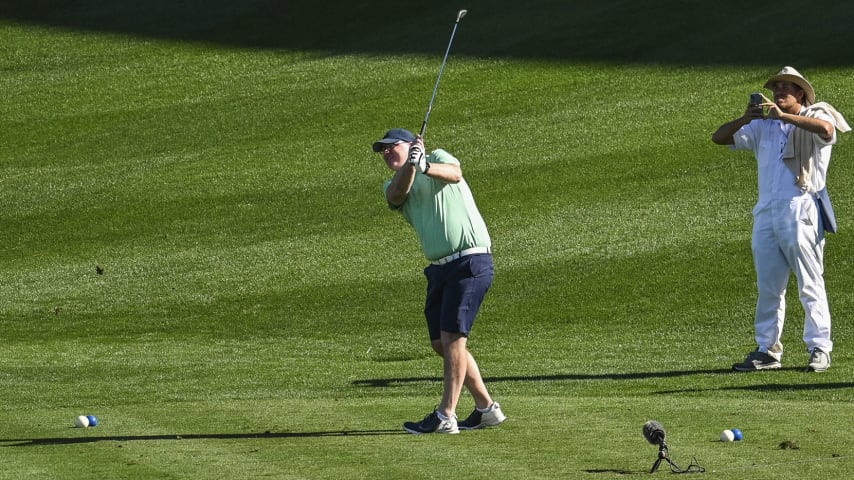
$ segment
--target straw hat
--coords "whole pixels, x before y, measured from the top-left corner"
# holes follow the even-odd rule
[[[811,84],[794,68],[790,66],[785,66],[779,73],[773,76],[765,83],[764,88],[773,90],[773,83],[781,81],[790,82],[799,86],[805,91],[808,104],[814,104],[816,100],[815,92]]]

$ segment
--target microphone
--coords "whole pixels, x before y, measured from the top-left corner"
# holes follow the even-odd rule
[[[643,435],[650,444],[659,446],[658,457],[651,468],[650,473],[656,472],[662,462],[669,464],[672,473],[686,473],[703,472],[706,470],[696,462],[696,458],[693,460],[687,469],[683,470],[671,460],[666,440],[666,433],[663,426],[659,421],[651,420],[644,424],[643,429]]]
[[[647,441],[651,444],[666,448],[666,433],[663,426],[659,421],[651,420],[644,424],[643,429],[643,434]]]

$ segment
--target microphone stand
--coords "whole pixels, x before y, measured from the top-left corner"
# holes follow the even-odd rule
[[[706,470],[697,462],[695,457],[687,469],[683,470],[671,460],[668,447],[666,443],[664,429],[658,422],[651,421],[644,425],[643,433],[645,438],[650,444],[659,446],[657,458],[650,471],[651,474],[656,472],[664,461],[668,464],[672,473],[701,473]]]
[[[651,468],[650,473],[656,472],[662,462],[662,461],[666,461],[671,467],[671,471],[682,471],[670,458],[668,448],[665,442],[661,442],[659,446],[658,457]]]

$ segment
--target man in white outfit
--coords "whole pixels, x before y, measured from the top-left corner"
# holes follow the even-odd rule
[[[733,365],[735,371],[751,371],[781,368],[783,346],[781,342],[786,310],[785,296],[790,273],[796,274],[800,301],[805,311],[803,338],[810,356],[807,371],[822,372],[830,367],[833,344],[831,337],[831,319],[825,287],[823,257],[826,232],[835,232],[836,225],[826,188],[826,178],[832,147],[836,142],[836,129],[845,132],[851,130],[843,118],[829,103],[816,103],[813,86],[793,67],[784,67],[778,74],[771,77],[763,86],[773,92],[773,101],[762,95],[762,103],[749,105],[744,115],[721,126],[712,136],[713,142],[737,150],[752,150],[758,163],[758,200],[753,210],[752,250],[757,277],[758,297],[755,315],[755,337],[758,347],[741,362]]]

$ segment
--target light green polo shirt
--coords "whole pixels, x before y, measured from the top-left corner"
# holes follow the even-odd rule
[[[491,240],[485,223],[476,205],[469,186],[464,179],[455,184],[441,182],[417,171],[411,191],[405,202],[397,209],[415,229],[425,255],[430,262],[469,248],[478,247],[491,247]],[[426,160],[431,163],[446,163],[460,165],[459,161],[448,152],[439,149],[432,152]],[[384,186],[384,192],[392,182],[388,179]]]

